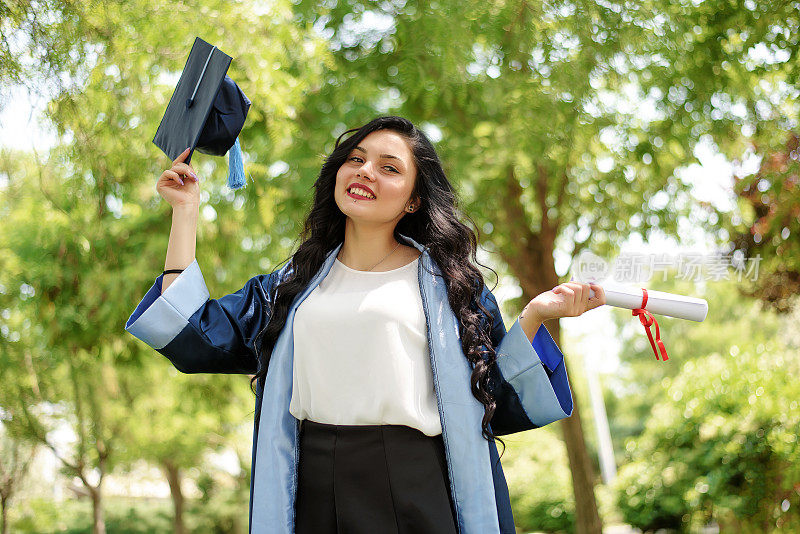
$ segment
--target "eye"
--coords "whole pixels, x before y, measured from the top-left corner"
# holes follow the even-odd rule
[[[395,173],[399,173],[399,171],[394,167],[390,165],[385,165],[384,168],[390,171]]]
[[[362,158],[361,158],[357,156],[352,156],[349,158],[347,158],[351,161],[359,162],[363,162]]]

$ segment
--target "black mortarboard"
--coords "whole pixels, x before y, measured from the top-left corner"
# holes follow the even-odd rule
[[[229,166],[228,185],[235,190],[245,185],[242,155],[238,139],[251,103],[234,81],[226,75],[232,58],[200,38],[196,37],[180,78],[164,114],[153,141],[171,160],[175,160],[187,147],[192,149],[185,162],[189,163],[194,150],[210,155],[222,156],[229,152]]]

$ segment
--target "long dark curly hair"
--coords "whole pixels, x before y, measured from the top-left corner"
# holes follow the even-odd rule
[[[377,117],[362,127],[346,131],[337,139],[334,150],[326,159],[314,184],[314,202],[305,220],[299,247],[291,257],[287,276],[277,287],[270,320],[255,339],[258,355],[258,370],[251,380],[263,388],[268,366],[269,356],[286,321],[289,309],[296,295],[306,288],[330,252],[344,240],[346,217],[333,199],[337,172],[351,152],[368,134],[380,130],[391,130],[403,136],[412,151],[417,173],[412,199],[418,195],[421,200],[419,208],[413,213],[405,213],[394,229],[395,240],[404,242],[398,234],[407,235],[428,249],[431,257],[439,268],[447,285],[449,303],[458,320],[463,352],[473,367],[470,380],[471,392],[485,407],[482,423],[482,434],[485,439],[503,441],[491,432],[489,425],[497,405],[488,389],[489,369],[497,363],[489,334],[493,318],[490,312],[479,302],[484,286],[483,276],[475,264],[482,265],[476,258],[478,235],[459,220],[463,215],[476,227],[472,220],[459,211],[457,197],[445,174],[435,149],[423,132],[406,119],[394,116]]]

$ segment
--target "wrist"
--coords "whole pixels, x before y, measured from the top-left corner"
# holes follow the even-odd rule
[[[184,204],[174,205],[172,208],[173,215],[177,214],[182,215],[195,215],[199,214],[199,203],[186,203]]]
[[[543,318],[534,311],[528,307],[520,314],[518,321],[520,326],[530,341],[532,341],[543,322]]]

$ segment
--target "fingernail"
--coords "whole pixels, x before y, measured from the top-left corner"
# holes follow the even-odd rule
[[[189,173],[192,178],[196,181],[198,181],[197,175],[195,173],[191,172]]]
[[[180,185],[185,185],[183,180],[180,178],[178,178],[180,183],[182,184]]]

